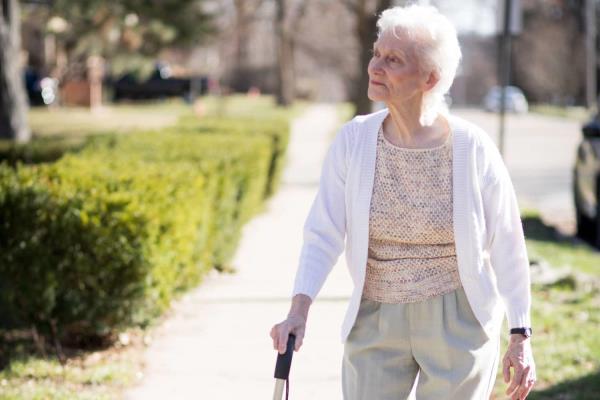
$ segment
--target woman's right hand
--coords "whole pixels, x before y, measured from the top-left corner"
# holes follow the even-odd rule
[[[287,347],[288,335],[292,333],[296,336],[294,349],[297,353],[302,345],[304,334],[305,334],[306,320],[302,315],[296,314],[290,314],[285,320],[273,326],[270,333],[273,340],[273,348],[281,354],[285,354]]]

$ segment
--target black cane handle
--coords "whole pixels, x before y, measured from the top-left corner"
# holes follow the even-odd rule
[[[276,379],[280,379],[287,380],[289,375],[296,338],[294,334],[290,333],[288,337],[286,353],[280,354],[278,352],[275,371],[274,376]]]

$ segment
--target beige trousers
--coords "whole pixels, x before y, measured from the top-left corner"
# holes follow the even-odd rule
[[[498,366],[499,346],[499,334],[492,338],[488,337],[473,313],[463,289],[460,288],[447,294],[434,297],[420,302],[391,304],[362,299],[356,320],[344,345],[344,354],[342,362],[342,387],[344,400],[399,400],[408,398],[418,373],[418,381],[416,385],[416,400],[488,400],[495,381]]]

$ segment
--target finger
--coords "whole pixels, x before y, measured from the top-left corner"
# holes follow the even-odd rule
[[[518,384],[512,394],[510,396],[511,400],[519,400],[521,399],[520,394],[520,387]]]
[[[528,366],[524,368],[522,368],[521,373],[519,376],[515,376],[515,380],[514,380],[516,387],[514,394],[516,400],[521,400],[521,395],[520,397],[521,392],[525,387],[529,375],[530,367]]]
[[[285,336],[284,335],[284,323],[279,323],[275,332],[275,348],[278,352],[279,351],[282,345],[282,341],[287,337]]]
[[[283,328],[279,330],[279,335],[278,350],[280,354],[284,354],[286,352],[287,344],[289,333],[289,328]]]
[[[509,383],[510,379],[510,363],[506,360],[508,359],[503,359],[503,375],[504,381],[505,383]]]
[[[521,369],[517,369],[515,368],[511,382],[506,392],[508,396],[511,396],[511,398],[517,398],[514,396],[516,396],[519,386],[519,382],[521,381],[522,377],[522,371]]]
[[[536,378],[531,376],[527,386],[527,391],[525,394],[524,398],[526,398],[531,391],[534,386],[536,382]]]
[[[520,366],[516,367],[515,368],[513,378],[506,392],[507,395],[512,396],[515,392],[523,378],[523,368]]]
[[[298,351],[301,346],[303,341],[304,331],[302,328],[297,328],[290,331],[295,335],[295,340],[294,351]]]
[[[269,333],[271,338],[274,339],[276,338],[276,332],[275,334],[276,326],[273,326],[270,331],[270,333]]]
[[[300,336],[297,336],[295,343],[295,351],[297,351],[299,350],[301,346],[303,341],[303,337],[299,335]]]
[[[278,334],[276,331],[274,331],[272,336],[273,340],[273,347],[276,351],[278,348],[278,343],[279,339]]]
[[[533,386],[533,382],[531,381],[529,381],[529,382],[525,384],[525,386],[519,393],[519,399],[521,400],[525,400],[530,392]]]
[[[529,391],[528,389],[531,378],[530,368],[529,366],[525,368],[522,381],[521,381],[518,392],[518,398],[520,399],[524,399]]]
[[[290,330],[290,333],[293,333],[295,336],[295,344],[294,348],[297,352],[301,346],[302,345],[305,332],[305,328],[302,324]]]
[[[517,389],[519,388],[516,388],[511,391],[510,392],[508,388],[507,391],[507,396],[512,400],[518,400],[518,393]]]

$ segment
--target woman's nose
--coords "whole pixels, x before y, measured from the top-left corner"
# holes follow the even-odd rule
[[[373,58],[370,62],[368,68],[372,74],[378,75],[382,73],[381,64],[378,59]]]

